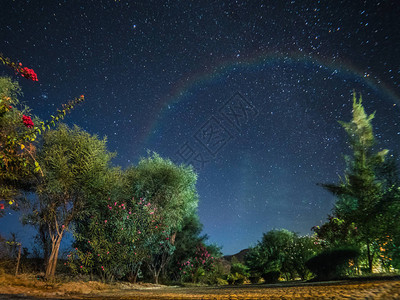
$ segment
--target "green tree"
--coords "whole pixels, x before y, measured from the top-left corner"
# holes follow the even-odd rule
[[[197,176],[191,166],[175,165],[171,160],[162,158],[157,153],[153,153],[146,158],[143,158],[139,161],[138,165],[127,170],[127,176],[132,188],[132,195],[136,198],[142,197],[158,207],[165,223],[171,228],[174,234],[183,227],[184,218],[196,212],[198,201],[198,196],[196,188]]]
[[[295,234],[289,231],[284,229],[280,230],[273,230],[263,234],[262,240],[258,242],[256,246],[250,249],[250,250],[246,256],[246,264],[252,273],[259,273],[262,277],[271,272],[278,272],[281,274],[288,272],[287,265],[287,260],[288,258],[285,252],[285,249],[289,248],[294,238]]]
[[[259,275],[267,281],[271,276],[275,277],[280,275],[284,276],[287,280],[293,280],[298,276],[304,280],[308,278],[309,272],[305,266],[305,262],[311,257],[316,254],[319,248],[314,238],[307,236],[299,236],[295,233],[283,229],[281,230],[273,230],[263,234],[262,240],[257,243],[256,246],[250,249],[246,256],[246,264],[250,269],[250,273],[254,276]]]
[[[376,143],[371,122],[375,114],[367,115],[362,104],[361,95],[358,101],[355,92],[353,95],[353,116],[351,122],[340,122],[347,134],[351,148],[353,152],[352,156],[346,156],[347,166],[344,179],[338,184],[323,184],[322,186],[338,197],[334,211],[334,215],[348,223],[354,223],[357,228],[360,239],[367,247],[367,256],[369,271],[372,272],[373,261],[374,257],[371,247],[372,242],[380,235],[377,229],[377,218],[382,211],[379,210],[384,192],[382,182],[376,177],[376,169],[383,163],[388,151],[386,149],[379,152],[374,152],[374,147]]]
[[[54,277],[60,244],[65,232],[73,222],[86,215],[87,204],[91,201],[95,201],[99,196],[104,195],[106,183],[110,182],[109,178],[110,174],[110,160],[114,155],[106,150],[106,140],[99,140],[96,136],[92,136],[76,126],[72,130],[65,125],[61,125],[58,129],[48,131],[43,137],[43,146],[39,149],[37,157],[43,171],[44,175],[35,187],[35,191],[38,200],[30,217],[31,222],[39,227],[46,223],[51,243],[51,249],[46,267],[46,278]]]
[[[185,217],[195,214],[198,203],[198,197],[196,186],[197,176],[191,167],[182,165],[178,166],[174,164],[168,159],[161,158],[158,154],[154,153],[146,158],[142,158],[137,166],[127,170],[127,179],[131,187],[131,193],[136,198],[142,197],[157,208],[157,212],[160,216],[162,225],[166,228],[164,233],[158,235],[153,235],[149,241],[149,246],[151,250],[151,254],[147,261],[147,265],[153,276],[155,282],[158,283],[158,279],[161,272],[167,264],[167,260],[174,251],[177,232],[181,229],[184,224]],[[165,234],[170,234],[166,238]]]

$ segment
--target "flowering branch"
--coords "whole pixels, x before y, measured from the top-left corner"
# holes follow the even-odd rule
[[[35,70],[31,69],[22,66],[22,63],[18,63],[18,64],[13,62],[8,58],[3,56],[2,52],[1,54],[0,52],[0,60],[3,64],[8,66],[13,69],[16,73],[16,74],[20,74],[23,77],[29,79],[33,81],[38,81],[37,74],[33,71]]]

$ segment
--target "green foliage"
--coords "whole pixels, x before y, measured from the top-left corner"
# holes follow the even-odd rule
[[[156,206],[164,225],[167,227],[170,235],[168,242],[162,248],[149,246],[153,251],[148,259],[146,259],[146,263],[154,278],[154,282],[158,282],[158,278],[161,272],[165,267],[168,259],[175,249],[174,245],[177,233],[179,232],[184,224],[185,218],[195,214],[198,202],[198,197],[195,185],[197,180],[197,176],[194,172],[192,168],[184,165],[178,166],[174,164],[168,159],[163,159],[158,154],[154,153],[146,158],[142,158],[137,166],[129,168],[126,172],[128,185],[130,188],[130,193],[136,197],[142,197]],[[159,243],[158,239],[154,239],[154,243]]]
[[[347,167],[344,178],[337,184],[323,184],[322,186],[338,197],[334,211],[334,218],[316,231],[324,239],[333,246],[343,243],[365,245],[369,271],[371,273],[375,257],[379,254],[380,245],[385,242],[388,236],[391,241],[400,233],[398,222],[400,211],[398,203],[400,198],[399,179],[396,165],[393,159],[385,162],[388,151],[385,149],[379,152],[374,152],[376,143],[371,122],[375,114],[367,115],[362,105],[361,96],[358,101],[354,92],[353,99],[353,116],[351,122],[340,122],[347,133],[352,151],[352,156],[346,156]],[[390,248],[389,244],[385,247]]]
[[[239,262],[235,263],[234,262],[231,266],[231,273],[237,273],[245,276],[246,278],[249,277],[250,273],[249,272],[249,268],[245,265]]]
[[[58,110],[55,116],[52,115],[50,120],[43,122],[35,117],[33,121],[29,115],[30,111],[29,107],[25,106],[18,108],[20,106],[17,98],[21,93],[19,85],[6,77],[0,77],[0,199],[8,200],[3,203],[0,202],[0,218],[4,212],[4,204],[12,205],[20,194],[20,191],[30,191],[35,179],[39,175],[44,176],[40,166],[36,158],[36,148],[34,144],[36,140],[44,131],[49,129],[64,117],[68,111],[72,110],[76,104],[84,101],[84,96],[82,95],[64,105],[62,110]],[[38,81],[36,73],[31,69],[23,67],[21,63],[15,63],[0,53],[0,62],[14,70],[16,74],[21,75],[27,79]]]
[[[181,263],[190,260],[194,258],[196,254],[197,246],[206,242],[207,236],[201,236],[202,226],[200,222],[197,214],[192,214],[184,218],[182,229],[177,232],[174,245],[175,249],[174,253],[170,256],[166,270],[166,276],[175,281],[179,281],[182,273],[179,269],[181,267]]]
[[[43,221],[49,224],[54,224],[54,217],[58,219],[59,226],[64,225],[66,228],[75,218],[84,216],[86,211],[83,209],[87,207],[90,200],[94,200],[106,190],[106,186],[109,182],[110,172],[110,163],[114,155],[106,150],[106,140],[99,140],[96,136],[92,136],[75,125],[72,130],[65,125],[61,124],[58,129],[46,132],[43,138],[43,144],[38,153],[38,159],[45,175],[35,189],[40,201],[41,207],[46,210],[48,214]]]
[[[196,250],[193,256],[185,261],[182,261],[179,265],[180,277],[183,282],[187,282],[189,281],[195,283],[201,282],[202,283],[211,283],[213,273],[217,270],[216,268],[217,258],[212,255],[204,244],[201,243],[196,246]]]
[[[256,276],[260,276],[264,277],[271,272],[278,272],[288,280],[292,280],[299,276],[303,279],[307,279],[309,275],[308,271],[305,267],[305,261],[307,260],[317,252],[319,247],[314,239],[308,236],[300,237],[295,233],[285,230],[273,230],[263,235],[263,239],[255,247],[251,248],[249,252],[246,256],[246,264],[250,269],[250,274]]]
[[[227,280],[221,278],[217,278],[216,280],[216,284],[221,286],[226,285],[228,285],[229,284]]]
[[[233,256],[231,261],[231,265],[230,272],[227,277],[227,280],[229,284],[233,285],[237,285],[242,284],[247,280],[250,275],[249,271],[249,267],[248,267],[240,262],[239,261],[235,256]]]
[[[63,124],[56,130],[50,130],[43,135],[43,143],[37,154],[37,158],[42,168],[44,175],[36,185],[35,190],[38,201],[32,200],[33,212],[26,219],[40,229],[44,224],[51,240],[51,252],[47,266],[46,276],[54,276],[59,246],[64,233],[72,223],[87,216],[89,203],[101,197],[107,189],[110,178],[114,178],[110,166],[110,160],[114,155],[106,150],[106,140],[99,140],[96,136],[92,136],[76,126],[72,129]]]
[[[318,280],[327,280],[336,279],[343,275],[347,275],[346,274],[354,263],[354,261],[360,254],[359,250],[354,248],[339,248],[335,249],[326,250],[319,254],[311,258],[306,262],[306,266],[316,275]]]
[[[174,233],[182,228],[186,216],[194,215],[198,204],[198,197],[195,185],[197,180],[197,176],[191,167],[185,166],[178,166],[174,164],[168,159],[161,158],[158,154],[154,153],[148,157],[141,159],[138,165],[127,170],[128,179],[131,184],[131,194],[137,198],[142,197],[150,201],[159,208],[161,214],[165,224],[169,226]]]
[[[284,230],[273,230],[263,234],[262,241],[258,243],[255,247],[251,249],[247,255],[246,259],[246,263],[249,267],[251,271],[256,272],[262,274],[272,271],[276,271],[281,269],[285,260],[285,256],[284,249],[288,248],[292,240],[293,240],[294,234],[288,231],[283,229]]]
[[[234,273],[230,273],[227,278],[227,282],[231,285],[240,285],[244,283],[246,279],[246,276],[242,274],[236,272]]]
[[[136,276],[144,260],[151,252],[148,244],[154,235],[164,234],[164,240],[168,237],[156,213],[156,208],[141,200],[127,203],[109,202],[105,208],[98,210],[96,214],[91,216],[83,224],[77,224],[75,246],[76,252],[71,254],[69,265],[73,272],[80,272],[94,274],[98,275],[105,280],[110,281],[116,279],[120,279],[128,275]]]
[[[354,223],[350,223],[342,219],[328,215],[328,221],[321,226],[315,226],[311,229],[316,233],[317,238],[321,241],[322,246],[326,247],[331,248],[337,247],[341,245],[348,245],[355,244],[358,239],[358,230]]]
[[[17,97],[22,94],[18,83],[13,81],[9,78],[5,77],[0,77],[0,198],[7,200],[4,204],[13,204],[15,197],[19,194],[18,189],[23,188],[25,183],[34,175],[35,171],[34,161],[35,147],[29,141],[25,141],[24,136],[32,132],[32,129],[26,127],[22,121],[22,116],[29,113],[29,107],[23,107],[19,110],[19,101]],[[3,210],[0,210],[0,217],[3,212]]]
[[[302,280],[306,280],[310,278],[311,274],[309,270],[305,265],[307,260],[308,260],[320,250],[320,246],[317,242],[314,237],[306,236],[298,236],[296,235],[291,246],[287,251],[289,266],[289,270],[292,270],[292,280],[295,276],[299,276]]]
[[[180,275],[177,265],[190,254],[194,255],[196,247],[206,237],[199,237],[201,226],[195,213],[198,199],[195,187],[196,176],[190,168],[175,165],[169,160],[161,158],[156,153],[146,159],[141,159],[137,167],[131,167],[123,172],[117,170],[117,176],[100,198],[90,202],[86,209],[90,213],[76,225],[76,241],[75,246],[84,253],[93,252],[100,254],[100,248],[109,248],[108,252],[119,259],[108,262],[106,267],[104,261],[97,260],[89,272],[99,274],[106,280],[125,277],[135,281],[139,274],[147,275],[143,266],[147,266],[156,283],[161,273],[174,275],[176,280]],[[122,205],[133,214],[128,216],[115,216],[111,218],[114,211],[109,203],[104,203],[104,195],[109,195],[109,200]],[[130,230],[120,230],[118,234],[112,228],[127,228]],[[148,213],[143,213],[143,206],[153,210]],[[202,273],[199,268],[196,276],[200,278]],[[108,220],[109,227],[104,226],[104,220]],[[92,241],[91,248],[88,247],[87,240]],[[178,252],[170,259],[176,248]],[[111,251],[115,245],[120,242],[116,249]],[[93,245],[99,244],[98,249],[94,249]],[[165,269],[167,262],[170,269]],[[139,231],[141,236],[136,236]],[[75,264],[80,264],[79,259]],[[149,219],[149,216],[157,219]],[[103,221],[97,219],[102,217]]]

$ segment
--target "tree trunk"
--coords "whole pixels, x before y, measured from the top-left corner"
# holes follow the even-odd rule
[[[17,260],[15,275],[16,276],[18,275],[18,271],[20,262],[21,255],[22,245],[23,244],[19,243],[19,250]]]
[[[130,283],[136,284],[137,283],[137,279],[139,270],[138,268],[137,270],[131,271],[128,279]]]
[[[154,283],[157,284],[159,283],[159,272],[155,272],[154,275]]]
[[[40,225],[39,228],[39,237],[42,244],[43,250],[43,258],[44,262],[43,267],[44,265],[44,270],[46,270],[49,259],[49,243],[48,236],[46,232],[46,226],[44,225]]]
[[[368,263],[369,273],[373,274],[373,266],[372,264],[373,258],[371,254],[370,245],[368,241],[367,244],[367,253]]]
[[[57,263],[59,250],[61,241],[63,236],[63,232],[59,233],[53,240],[52,238],[52,245],[51,252],[46,268],[45,278],[48,279],[54,277]]]
[[[135,284],[137,283],[137,275],[138,277],[137,271],[134,275],[133,273],[132,279],[132,283]]]

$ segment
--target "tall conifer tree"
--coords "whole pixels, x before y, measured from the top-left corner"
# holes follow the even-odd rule
[[[367,250],[369,272],[372,272],[373,256],[371,249],[371,244],[379,233],[375,228],[377,218],[380,213],[379,208],[382,200],[383,192],[383,186],[381,181],[377,179],[376,172],[377,168],[383,163],[388,152],[386,149],[379,152],[374,151],[374,147],[376,143],[371,122],[374,117],[374,113],[370,115],[366,114],[363,106],[361,96],[358,101],[355,92],[353,95],[353,103],[352,120],[349,122],[339,122],[347,132],[350,146],[353,152],[351,156],[346,156],[347,168],[344,179],[338,184],[323,184],[322,186],[334,194],[338,197],[334,212],[336,216],[350,223],[354,223],[358,229],[360,241],[366,244]]]

